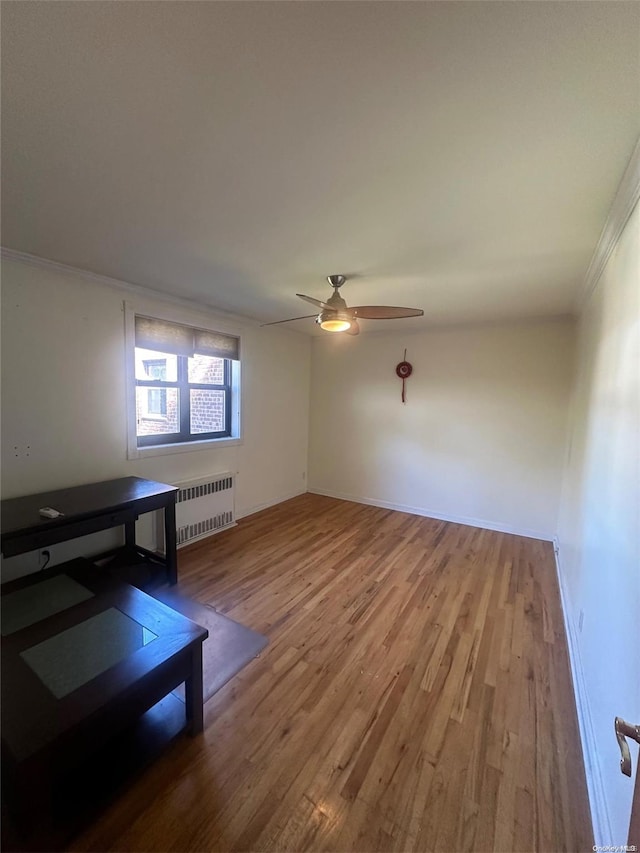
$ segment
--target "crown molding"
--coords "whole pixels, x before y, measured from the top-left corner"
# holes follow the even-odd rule
[[[617,243],[624,229],[627,222],[640,198],[640,139],[639,137],[618,187],[612,204],[585,276],[584,283],[579,299],[579,308],[585,305],[595,290],[609,258]]]
[[[253,319],[221,310],[212,305],[196,300],[173,295],[147,286],[135,284],[71,266],[63,263],[4,247],[0,247],[0,258],[51,270],[64,274],[83,278],[97,284],[134,294],[141,298],[150,298],[157,299],[198,311],[206,311],[222,318],[234,321],[257,326],[259,322]]]

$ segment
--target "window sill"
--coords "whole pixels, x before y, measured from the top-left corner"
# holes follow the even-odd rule
[[[230,447],[239,445],[243,443],[241,438],[237,437],[229,437],[199,441],[194,441],[161,445],[152,445],[130,449],[127,455],[127,459],[137,459],[147,457],[166,455],[201,450],[210,450],[225,447]]]

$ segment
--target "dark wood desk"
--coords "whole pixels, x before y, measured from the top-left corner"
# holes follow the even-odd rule
[[[0,503],[0,521],[1,525],[0,546],[3,556],[10,557],[121,525],[125,527],[125,547],[129,552],[158,561],[158,556],[135,544],[135,522],[139,515],[158,509],[164,510],[165,548],[165,562],[169,584],[177,583],[177,568],[175,504],[178,489],[174,486],[135,477],[127,477],[98,483],[5,500]],[[39,508],[51,507],[65,514],[55,519],[41,518]]]

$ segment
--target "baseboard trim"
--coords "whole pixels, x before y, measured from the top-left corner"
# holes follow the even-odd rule
[[[553,534],[543,532],[527,528],[517,528],[509,524],[470,517],[444,514],[428,509],[346,494],[333,491],[309,487],[308,492],[343,500],[374,506],[468,526],[480,528],[546,541],[553,541]]]
[[[558,540],[555,536],[553,540],[557,575],[573,686],[577,713],[591,814],[592,826],[595,846],[603,847],[611,844],[612,834],[611,825],[595,738],[593,722],[590,709],[579,645],[575,628],[575,622],[563,574]]]
[[[281,496],[263,503],[257,504],[236,513],[236,520],[244,518],[261,511],[306,493],[307,489],[303,489]]]

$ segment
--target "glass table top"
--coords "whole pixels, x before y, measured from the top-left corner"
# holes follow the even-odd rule
[[[61,699],[156,639],[158,635],[129,617],[115,607],[112,607],[24,651],[20,655],[33,671],[56,698]]]
[[[7,636],[84,601],[94,597],[94,593],[68,576],[63,574],[3,596],[0,600],[2,625],[1,630],[2,636]]]

